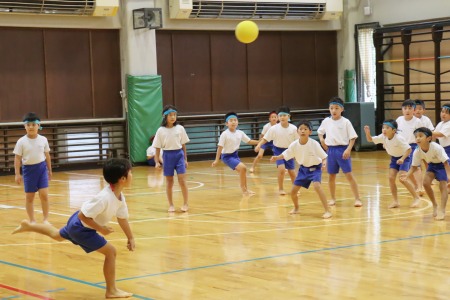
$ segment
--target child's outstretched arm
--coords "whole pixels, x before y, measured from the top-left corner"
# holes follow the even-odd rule
[[[258,145],[259,143],[259,141],[257,140],[251,140],[247,142],[247,144],[254,145]]]
[[[406,181],[411,174],[412,174],[417,170],[418,166],[411,166],[410,170],[406,173],[404,173],[399,176],[399,179],[402,181]]]
[[[117,218],[118,223],[122,230],[125,234],[126,235],[128,240],[127,243],[127,247],[129,251],[134,251],[135,247],[135,243],[133,235],[127,219]]]
[[[410,154],[412,150],[413,149],[409,148],[400,159],[398,159],[396,163],[400,165],[404,163],[404,161]]]
[[[370,133],[370,127],[367,125],[364,126],[364,130],[366,137],[367,141],[369,142],[373,142],[372,137]]]
[[[22,156],[16,154],[15,157],[14,161],[15,175],[15,181],[17,184],[21,184],[22,182],[22,175],[20,174],[20,170],[21,166]]]
[[[272,156],[270,159],[271,162],[274,162],[281,159],[284,159],[284,156],[285,155],[281,154],[277,156]]]
[[[257,144],[254,150],[254,151],[258,153],[262,145],[268,142],[266,139],[262,138]]]
[[[215,167],[219,161],[220,159],[220,158],[223,148],[222,146],[218,146],[216,154],[216,157],[212,164],[212,167]]]

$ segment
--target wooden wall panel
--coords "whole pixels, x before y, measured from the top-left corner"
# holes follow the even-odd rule
[[[177,32],[172,35],[173,49],[173,65],[174,87],[174,104],[180,112],[204,113],[208,113],[212,112],[211,89],[210,41],[208,32],[203,31],[201,32],[191,32],[187,35],[182,32]]]
[[[229,111],[248,111],[249,107],[248,99],[247,80],[247,67],[246,46],[237,41],[233,33],[227,32],[221,32],[211,35],[211,66],[212,88],[212,107],[214,112],[221,112],[225,113]]]
[[[122,99],[120,93],[122,88],[121,79],[121,67],[119,42],[119,35],[117,31],[91,30],[92,64],[93,92],[94,109],[93,118],[123,117]]]
[[[247,47],[248,55],[248,79],[249,101],[249,109],[252,111],[271,111],[282,105],[283,94],[282,87],[281,44],[280,33],[276,32],[266,32],[258,37],[258,39]]]
[[[48,110],[49,118],[54,118],[57,116],[62,119],[83,118],[91,118],[93,114],[91,71],[89,36],[89,32],[84,30],[45,30],[45,58],[47,69]]]
[[[156,34],[157,54],[157,64],[158,74],[161,75],[162,81],[163,105],[174,104],[174,95],[173,91],[174,87],[173,82],[173,69],[172,34]]]
[[[338,86],[337,51],[337,37],[335,32],[328,32],[316,32],[316,43],[315,41],[316,49],[316,83],[318,87],[317,97],[311,103],[314,107],[318,107],[322,106],[322,108],[326,107],[331,97],[338,95],[338,91],[337,86]]]
[[[24,114],[28,112],[35,112],[43,119],[47,117],[46,89],[45,88],[45,74],[43,38],[43,34],[41,29],[27,29],[3,28],[0,32],[0,104],[0,116],[1,122],[14,122],[21,121]]]
[[[317,96],[316,73],[315,32],[282,32],[282,54],[283,102],[288,106],[292,108],[311,108],[311,104]]]

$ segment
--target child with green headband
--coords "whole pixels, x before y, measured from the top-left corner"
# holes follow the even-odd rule
[[[397,174],[400,178],[409,171],[411,162],[410,154],[412,150],[410,145],[406,142],[404,138],[397,133],[398,123],[392,119],[388,119],[383,122],[382,129],[382,134],[375,136],[371,136],[369,126],[364,126],[365,135],[368,142],[372,142],[376,144],[383,144],[383,146],[386,151],[391,157],[389,168],[389,185],[393,199],[392,203],[387,208],[397,208],[400,206],[398,198],[396,182]],[[420,199],[411,181],[409,179],[400,181],[407,189],[413,197],[414,200],[410,207],[419,207]]]
[[[30,223],[35,223],[34,208],[33,204],[36,192],[38,192],[41,203],[44,223],[48,223],[49,210],[48,195],[48,188],[52,173],[49,142],[46,137],[38,134],[38,130],[41,130],[40,119],[35,113],[31,112],[25,115],[23,119],[25,129],[27,134],[19,139],[16,144],[13,152],[15,156],[14,166],[15,170],[15,182],[20,185],[23,181],[26,201],[26,210]]]

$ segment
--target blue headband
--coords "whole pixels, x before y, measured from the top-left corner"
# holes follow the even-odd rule
[[[392,128],[393,129],[398,129],[390,122],[383,122],[383,125],[386,125]]]
[[[450,106],[445,105],[441,108],[444,108],[448,110],[450,110]]]
[[[31,121],[26,120],[22,122],[25,124],[32,123],[34,123],[38,125],[40,124],[40,120],[37,120]],[[42,130],[43,129],[42,126],[39,126],[39,130]]]
[[[337,105],[343,108],[344,108],[343,104],[342,104],[338,102],[330,102],[329,105]]]
[[[225,122],[227,122],[232,118],[236,118],[237,119],[239,118],[235,115],[230,115],[226,118]]]
[[[279,112],[278,114],[279,116],[290,115],[289,113],[285,112]]]
[[[169,109],[167,110],[162,114],[165,116],[166,116],[171,113],[173,112],[177,113],[177,111],[173,109]]]

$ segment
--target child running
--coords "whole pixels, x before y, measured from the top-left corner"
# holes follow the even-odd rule
[[[333,207],[336,203],[336,177],[339,170],[341,168],[348,182],[349,182],[352,193],[355,199],[354,206],[357,207],[362,207],[362,202],[359,195],[358,186],[352,173],[351,156],[351,151],[358,136],[355,131],[350,121],[341,115],[344,110],[343,100],[338,97],[333,97],[329,102],[329,109],[331,116],[323,120],[317,131],[322,146],[328,154],[327,163],[327,170],[329,174],[329,188],[332,199],[327,203]]]
[[[261,160],[263,156],[266,149],[272,149],[273,145],[273,144],[272,140],[262,145],[258,153],[253,162],[253,164],[249,171],[252,173],[255,171],[257,163]],[[276,111],[273,111],[269,113],[269,122],[263,126],[263,129],[260,136],[261,140],[267,132],[272,126],[276,125],[278,121],[278,117]]]
[[[447,182],[448,178],[445,169],[447,165],[448,168],[448,160],[449,158],[442,146],[432,141],[432,134],[431,130],[425,127],[422,127],[415,130],[414,133],[418,147],[413,156],[412,166],[408,173],[401,176],[401,180],[407,180],[408,176],[410,176],[420,164],[422,159],[426,161],[428,165],[424,180],[424,188],[433,205],[433,217],[437,220],[445,220],[446,205],[448,197],[447,188]],[[431,185],[434,178],[439,181],[439,187],[441,195],[441,203],[439,208],[436,201]]]
[[[397,133],[398,124],[395,120],[389,119],[383,122],[382,129],[382,134],[375,136],[371,136],[369,126],[364,126],[365,135],[368,142],[372,142],[376,144],[383,144],[383,146],[386,151],[391,157],[389,168],[389,184],[391,192],[393,198],[393,202],[387,208],[398,208],[400,205],[398,199],[396,180],[398,174],[400,178],[409,171],[411,161],[410,154],[412,150],[410,145],[404,140],[404,138]],[[419,207],[420,199],[410,180],[399,180],[407,189],[413,197],[414,200],[410,207]]]
[[[212,164],[212,167],[215,167],[221,158],[224,163],[233,170],[238,172],[240,179],[240,185],[243,195],[247,196],[255,193],[247,188],[247,176],[246,172],[247,170],[246,165],[241,162],[238,155],[238,151],[241,141],[251,145],[258,145],[258,140],[252,140],[242,131],[238,129],[238,118],[237,114],[233,112],[228,112],[225,117],[225,122],[227,129],[221,133],[219,140],[215,159]]]
[[[116,288],[115,279],[116,248],[103,237],[115,231],[107,226],[113,217],[117,217],[118,223],[127,238],[127,249],[134,252],[135,246],[135,242],[128,221],[129,214],[125,198],[122,192],[125,187],[129,187],[132,181],[131,164],[127,159],[114,158],[107,161],[103,168],[103,175],[108,185],[93,198],[83,203],[79,211],[75,212],[69,219],[65,227],[58,229],[49,224],[40,224],[32,223],[27,220],[23,220],[20,226],[13,231],[12,234],[27,232],[36,232],[47,236],[57,241],[69,240],[74,244],[79,246],[87,253],[97,251],[105,256],[103,271],[106,284],[106,298],[122,298],[131,297],[132,294]],[[81,266],[80,262],[75,262],[74,268],[77,264]]]
[[[255,148],[255,152],[259,152],[262,146],[268,142],[273,141],[273,152],[274,156],[278,156],[285,150],[286,150],[291,143],[299,138],[296,126],[289,123],[290,119],[290,108],[283,106],[278,109],[278,115],[279,123],[271,127]],[[286,195],[284,188],[284,182],[285,170],[287,170],[292,182],[294,182],[296,176],[295,173],[295,162],[293,158],[288,160],[282,159],[277,160],[276,163],[278,171],[277,175],[279,192],[280,195]]]
[[[27,134],[18,140],[13,151],[15,155],[14,165],[15,171],[15,182],[18,184],[24,183],[25,196],[26,200],[26,210],[30,223],[35,223],[34,208],[33,204],[36,192],[38,192],[41,203],[44,223],[48,223],[49,212],[48,191],[49,181],[52,175],[51,159],[49,154],[50,150],[47,138],[37,133],[41,129],[40,122],[40,118],[34,113],[30,112],[25,115],[23,119],[24,126]],[[21,175],[21,169],[23,176]]]
[[[163,149],[163,172],[166,179],[166,192],[169,204],[168,212],[175,212],[173,199],[174,173],[176,169],[179,184],[181,189],[184,202],[181,211],[186,213],[188,210],[188,192],[185,175],[187,166],[188,166],[186,148],[185,144],[190,141],[183,126],[177,124],[177,109],[171,105],[166,105],[163,109],[163,120],[160,128],[157,130],[153,146],[156,148],[155,161],[155,168],[161,168],[160,159],[161,149]]]
[[[291,197],[295,208],[288,213],[295,214],[299,213],[298,194],[301,187],[308,189],[312,181],[315,190],[319,197],[324,208],[325,212],[322,216],[323,219],[331,218],[332,214],[329,209],[324,191],[321,186],[321,180],[322,170],[326,165],[326,161],[327,155],[318,142],[310,138],[312,131],[312,124],[308,121],[301,121],[298,126],[299,139],[291,143],[288,148],[279,155],[275,156],[272,156],[271,161],[283,159],[288,160],[294,157],[300,165],[297,176],[291,190]]]

